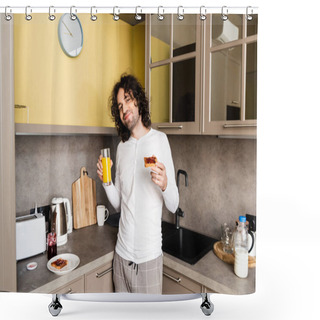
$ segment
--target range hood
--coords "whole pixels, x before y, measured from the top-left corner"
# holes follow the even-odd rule
[[[225,20],[227,21],[223,21],[222,25],[217,26],[216,32],[214,29],[213,31],[214,37],[214,41],[218,41],[221,43],[225,43],[239,39],[239,28],[233,24],[230,20]],[[218,33],[218,35],[216,36],[214,35]]]

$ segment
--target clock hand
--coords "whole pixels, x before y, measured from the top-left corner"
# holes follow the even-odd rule
[[[67,26],[64,22],[63,20],[62,22],[65,26],[71,36],[73,37],[72,33],[71,32]]]

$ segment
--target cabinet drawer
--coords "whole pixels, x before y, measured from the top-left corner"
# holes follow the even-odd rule
[[[171,294],[198,293],[202,292],[202,285],[181,274],[165,266],[163,268],[163,294]]]
[[[204,291],[202,292],[207,293],[218,293],[218,292],[212,289],[206,287],[202,287],[204,288]]]
[[[53,292],[51,293],[61,294],[65,294],[80,293],[84,293],[84,276],[82,276],[77,279],[71,282],[70,282],[64,286],[57,289]]]
[[[109,263],[104,265],[90,272],[85,275],[85,292],[88,293],[107,293],[114,292],[113,281],[113,275],[112,262]]]
[[[185,294],[194,293],[181,285],[173,280],[169,278],[164,274],[163,277],[163,283],[162,290],[162,294]]]

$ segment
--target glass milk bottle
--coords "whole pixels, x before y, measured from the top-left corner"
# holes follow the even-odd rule
[[[246,278],[248,275],[248,231],[246,225],[246,217],[244,216],[240,216],[239,219],[239,223],[234,233],[234,252],[235,258],[234,267],[234,271],[237,276],[241,278]]]

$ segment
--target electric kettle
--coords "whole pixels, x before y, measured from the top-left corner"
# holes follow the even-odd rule
[[[67,235],[72,232],[72,226],[73,226],[70,202],[67,198],[53,198],[51,202],[51,231],[56,233],[57,237],[57,246],[64,245],[68,241]]]

